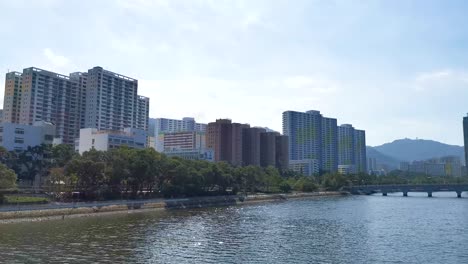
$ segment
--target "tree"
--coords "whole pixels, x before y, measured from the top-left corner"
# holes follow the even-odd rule
[[[312,192],[317,190],[318,188],[313,179],[314,178],[308,177],[300,177],[296,182],[293,187],[294,190],[304,192]]]
[[[283,179],[282,179],[278,170],[278,169],[272,166],[270,166],[265,169],[265,174],[266,174],[265,178],[266,190],[269,191],[272,186],[279,186]]]
[[[32,182],[36,181],[36,184],[39,186],[42,177],[46,176],[51,165],[50,158],[50,147],[44,144],[39,146],[29,147],[23,151],[19,153],[16,166],[18,175],[20,179]]]
[[[11,189],[16,187],[17,176],[16,176],[15,172],[7,167],[3,164],[0,163],[0,189]]]
[[[56,193],[60,193],[66,190],[65,187],[71,186],[75,184],[72,181],[73,178],[72,175],[67,176],[65,173],[65,169],[62,167],[55,167],[50,169],[49,176],[49,182],[51,189],[51,191]]]
[[[328,190],[336,191],[343,187],[348,185],[348,182],[344,175],[334,173],[332,174],[326,174],[323,176],[323,180],[322,183],[323,187],[327,189]]]
[[[74,175],[78,178],[77,183],[78,187],[83,191],[84,195],[88,198],[95,198],[100,197],[103,191],[105,191],[108,186],[108,179],[105,173],[105,162],[98,160],[92,160],[85,156],[73,159],[66,167],[66,174],[70,176]]]
[[[280,188],[281,192],[285,193],[289,193],[291,190],[292,189],[290,185],[285,181],[283,181],[279,186],[279,190]]]
[[[17,176],[16,176],[15,172],[4,165],[5,164],[0,163],[0,204],[3,203],[3,194],[2,192],[6,189],[11,189],[16,187]]]
[[[73,146],[65,144],[61,144],[52,147],[51,156],[53,166],[58,167],[64,167],[69,161],[73,159],[77,154],[74,149]]]

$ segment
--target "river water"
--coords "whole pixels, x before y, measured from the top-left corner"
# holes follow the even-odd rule
[[[465,192],[462,199],[457,199],[455,193],[434,193],[435,198],[428,198],[421,194],[410,194],[411,198],[398,195],[328,197],[251,205],[201,209],[145,212],[29,223],[0,224],[0,263],[88,263],[92,262],[107,263],[468,263],[468,196]]]

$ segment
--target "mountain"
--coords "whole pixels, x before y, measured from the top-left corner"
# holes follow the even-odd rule
[[[401,161],[405,161],[424,160],[446,156],[457,156],[461,158],[462,162],[464,161],[464,149],[462,146],[450,145],[435,141],[431,140],[415,139],[402,139],[371,148],[386,156]]]
[[[375,158],[376,160],[377,165],[382,165],[387,166],[389,170],[398,169],[399,167],[400,162],[399,160],[392,157],[386,155],[380,152],[373,147],[367,146],[366,148],[366,152],[367,158]]]

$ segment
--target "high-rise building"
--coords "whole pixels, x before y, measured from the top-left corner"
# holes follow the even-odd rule
[[[141,129],[146,131],[148,130],[149,122],[149,117],[148,119],[149,113],[149,100],[151,100],[147,97],[142,96],[138,96],[137,99],[137,107],[136,112],[137,110],[136,128]]]
[[[164,145],[164,152],[178,150],[183,150],[206,149],[206,141],[205,132],[189,131],[187,132],[179,132],[165,133],[164,136],[163,147]]]
[[[242,165],[242,139],[243,125],[238,123],[232,123],[232,121],[228,119],[219,119],[214,122],[207,124],[206,141],[206,145],[208,149],[212,149],[214,152],[214,161],[225,161],[230,163],[235,166],[239,166]]]
[[[160,118],[156,118],[151,121],[153,127],[149,129],[154,131],[154,137],[161,133],[174,132],[196,131],[205,132],[206,130],[206,124],[196,123],[194,117],[185,117],[181,120],[176,119]]]
[[[324,117],[322,120],[322,142],[321,165],[321,170],[327,172],[336,172],[338,167],[338,142],[337,119]]]
[[[457,177],[461,177],[462,175],[462,166],[460,157],[456,156],[446,156],[439,158],[440,162],[445,164],[445,174],[449,176]]]
[[[265,132],[260,134],[260,144],[261,148],[260,153],[260,165],[263,167],[273,166],[276,167],[276,138],[281,135],[280,134],[276,132]]]
[[[79,99],[80,97],[78,83],[73,80],[68,76],[32,67],[23,70],[21,84],[21,106],[19,118],[19,123],[30,125],[37,121],[46,121],[54,124],[56,128],[56,136],[61,138],[63,143],[68,144],[74,144],[74,141],[78,134],[80,127],[80,110]]]
[[[342,165],[342,172],[345,171],[349,173],[367,173],[367,163],[366,152],[365,135],[365,131],[361,130],[354,129],[352,125],[348,124],[344,124],[338,127],[338,166]]]
[[[86,90],[86,104],[85,127],[90,128],[96,128],[99,130],[122,130],[125,128],[135,128],[144,130],[147,129],[148,120],[148,112],[147,110],[149,102],[148,98],[138,96],[138,80],[105,70],[101,67],[94,67],[88,71]]]
[[[288,169],[289,167],[289,141],[288,136],[281,135],[277,135],[276,138],[276,166],[280,171],[284,171]]]
[[[368,171],[372,173],[373,172],[378,170],[377,166],[377,162],[376,158],[368,158],[367,161],[368,159],[367,167]],[[400,168],[401,170],[401,167]]]
[[[10,72],[6,74],[5,83],[4,101],[3,108],[3,118],[1,119],[3,122],[14,123],[19,123],[20,108],[21,98],[21,86],[22,74],[18,72]]]
[[[148,136],[151,137],[156,137],[155,129],[156,123],[156,119],[154,118],[149,118],[148,123]]]
[[[466,117],[463,117],[463,127],[464,139],[465,157],[465,166],[468,166],[468,113]]]
[[[365,131],[363,130],[359,130],[355,129],[354,141],[355,157],[356,161],[355,162],[355,167],[357,172],[360,173],[367,173],[367,165],[366,146],[366,142]]]
[[[281,170],[288,170],[289,162],[288,147],[289,141],[287,136],[282,136],[277,132],[266,132],[266,129],[258,127],[251,127],[247,124],[232,123],[230,119],[219,119],[207,125],[206,140],[206,148],[214,151],[214,161],[225,161],[237,166],[246,166],[250,165],[266,167],[273,166]]]
[[[57,141],[67,144],[74,144],[75,139],[79,137],[80,128],[96,128],[100,130],[122,130],[126,128],[134,128],[146,130],[148,126],[149,100],[148,98],[137,95],[137,80],[104,70],[100,67],[95,67],[86,73],[78,72],[72,73],[68,76],[32,67],[24,69],[22,73],[12,72],[6,74],[5,97],[5,122],[31,125],[37,121],[49,122],[55,125]]]
[[[195,131],[202,132],[206,132],[206,124],[196,123],[194,117],[185,117],[181,120],[162,118],[151,118],[149,122],[149,127],[148,129],[150,137],[154,137],[154,145],[149,146],[154,148],[160,152],[164,151],[163,146],[164,133],[185,132]]]
[[[261,162],[260,157],[261,147],[261,134],[267,131],[262,128],[245,126],[243,129],[243,165],[245,166],[249,165],[260,166]]]
[[[294,111],[287,111],[283,113],[283,134],[289,137],[289,157],[290,161],[297,160],[317,160],[320,172],[336,172],[338,168],[338,154],[337,131],[337,123],[336,119],[323,117],[319,111],[298,112]]]
[[[79,124],[80,122],[79,128],[85,128],[86,105],[86,93],[87,77],[87,73],[79,72],[75,72],[70,74],[70,79],[78,83],[79,91],[79,97],[78,101],[80,116],[79,120],[80,118]]]
[[[350,124],[344,124],[338,127],[338,165],[356,165],[355,148],[355,129]]]

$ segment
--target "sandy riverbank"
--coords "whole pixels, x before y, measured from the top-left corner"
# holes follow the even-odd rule
[[[27,222],[41,221],[57,219],[63,219],[114,214],[121,213],[134,213],[157,210],[172,210],[194,208],[216,207],[221,206],[244,205],[268,202],[283,201],[293,199],[298,199],[313,198],[325,196],[337,196],[346,195],[346,193],[336,192],[314,192],[311,193],[274,194],[239,196],[194,197],[181,199],[167,199],[156,202],[143,200],[135,201],[128,201],[124,203],[90,207],[74,207],[71,203],[69,208],[30,210],[13,211],[5,212],[0,212],[0,223]]]

